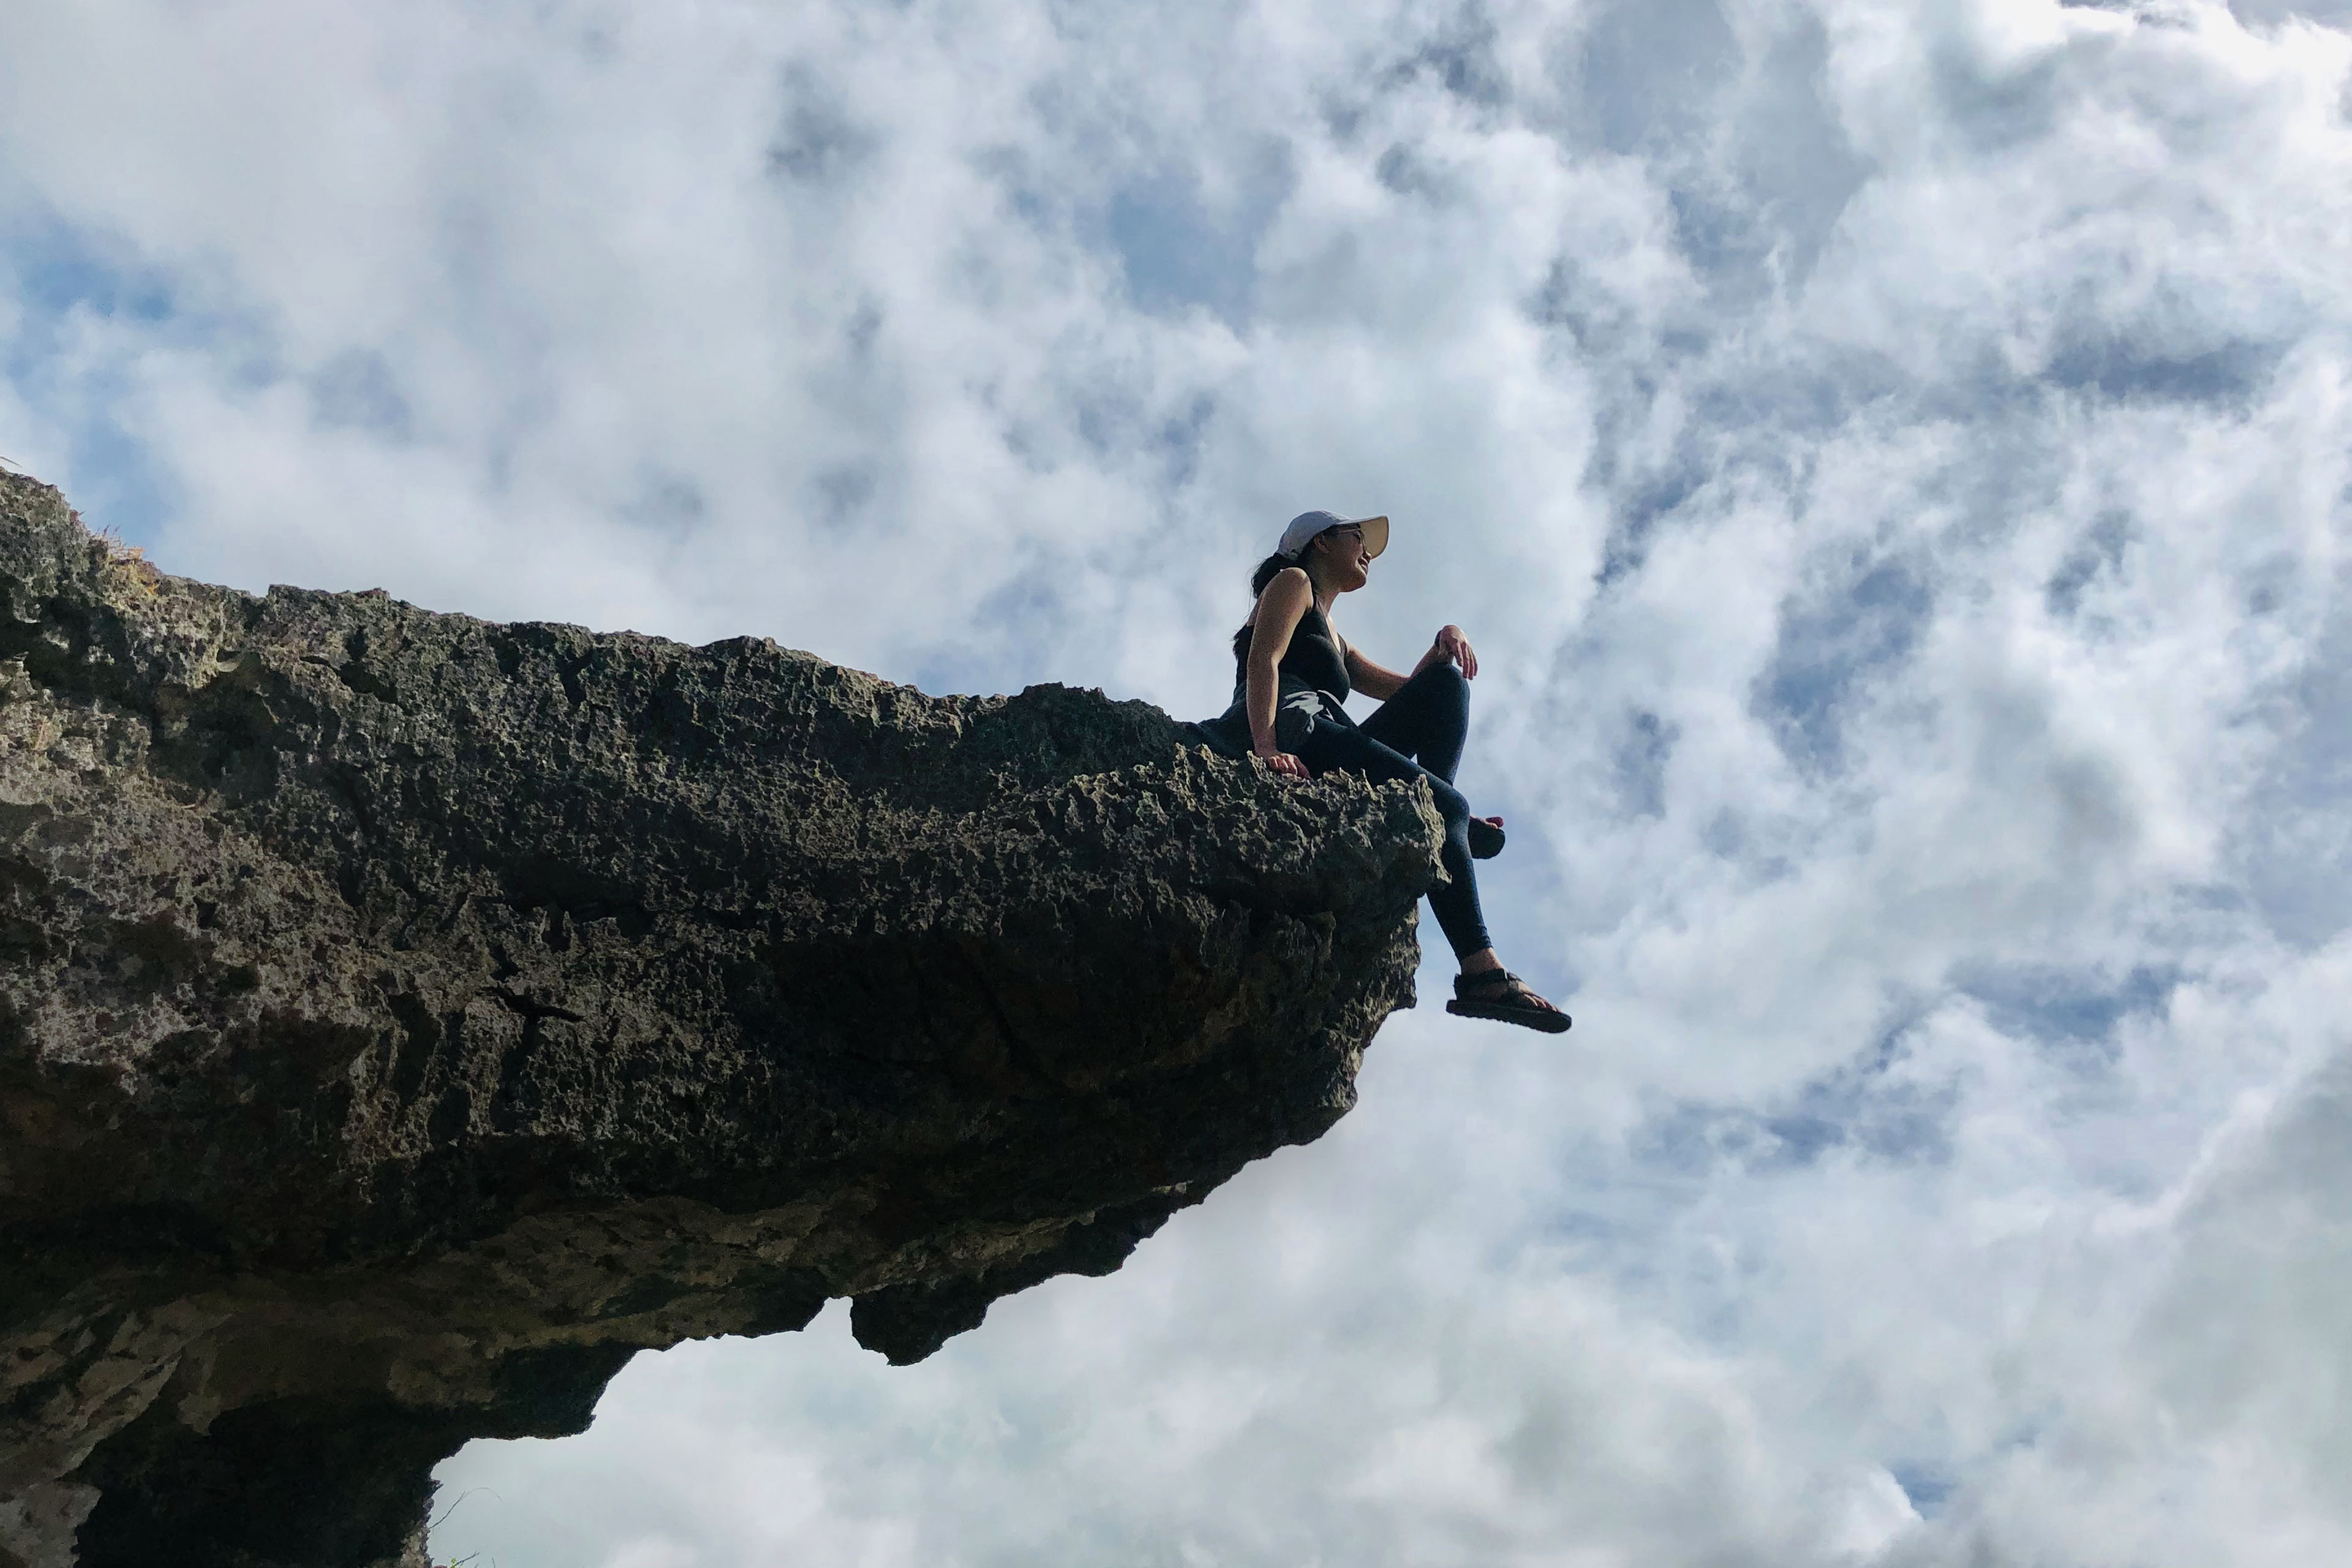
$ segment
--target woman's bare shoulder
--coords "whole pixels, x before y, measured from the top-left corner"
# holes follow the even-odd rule
[[[1259,613],[1269,605],[1278,609],[1300,609],[1312,596],[1312,581],[1301,567],[1286,567],[1269,580],[1253,607],[1251,621],[1254,625]]]
[[[1302,567],[1292,566],[1284,569],[1270,579],[1260,597],[1260,603],[1265,603],[1270,598],[1278,603],[1300,596],[1312,597],[1312,581]]]

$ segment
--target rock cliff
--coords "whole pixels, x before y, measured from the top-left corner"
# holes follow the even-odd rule
[[[859,1341],[902,1363],[978,1324],[992,1300],[1059,1273],[1108,1273],[1162,1222],[1258,1156],[1318,1135],[1349,1107],[1362,1048],[1391,1008],[1411,1005],[1415,898],[1439,875],[1426,795],[1338,780],[1300,787],[1207,755],[1155,708],[1053,686],[994,699],[934,698],[755,639],[705,646],[425,613],[376,593],[236,592],[166,576],[89,534],[50,488],[0,475],[0,1568],[415,1563],[433,1466],[470,1437],[578,1431],[609,1376],[635,1351],[702,1336],[791,1331],[844,1295]]]

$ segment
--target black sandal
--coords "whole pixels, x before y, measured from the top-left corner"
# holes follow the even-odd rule
[[[1467,822],[1467,836],[1470,855],[1475,859],[1486,859],[1496,857],[1505,847],[1506,836],[1503,828],[1481,818],[1472,817]]]
[[[1507,1022],[1548,1033],[1564,1033],[1571,1027],[1570,1017],[1540,997],[1511,973],[1499,969],[1459,975],[1454,980],[1455,999],[1446,1003],[1446,1011],[1455,1016]]]

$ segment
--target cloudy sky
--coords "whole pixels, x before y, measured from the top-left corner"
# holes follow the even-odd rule
[[[1439,964],[1370,1051],[1359,1110],[1320,1142],[1265,1162],[1171,1225],[1116,1278],[1042,1287],[912,1370],[856,1349],[837,1304],[802,1334],[639,1357],[577,1439],[473,1447],[446,1466],[436,1552],[504,1568],[1558,1566],[1561,1568],[2121,1568],[2352,1562],[2352,620],[2339,604],[2352,526],[2352,0],[22,0],[0,8],[0,452],[174,571],[241,585],[381,586],[425,606],[707,638],[759,634],[938,692],[1066,680],[1202,716],[1223,705],[1247,569],[1298,509],[1389,511],[1396,541],[1340,625],[1393,663],[1457,620],[1481,651],[1467,789],[1515,830],[1485,881],[1503,956],[1577,1015],[1564,1041],[1447,1018]]]

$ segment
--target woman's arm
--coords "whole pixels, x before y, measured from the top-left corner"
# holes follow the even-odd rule
[[[1345,653],[1346,665],[1352,686],[1368,696],[1383,700],[1394,696],[1409,678],[1370,661],[1349,645]],[[1477,668],[1475,653],[1457,626],[1449,625],[1440,629],[1431,647],[1415,664],[1413,675],[1433,664],[1451,661],[1459,665],[1465,678],[1475,678]]]
[[[1279,688],[1278,665],[1312,595],[1312,584],[1305,571],[1293,567],[1279,573],[1262,592],[1252,624],[1252,637],[1246,661],[1245,709],[1251,730],[1254,752],[1282,773],[1307,777],[1306,766],[1295,757],[1279,751],[1276,738],[1275,716]]]
[[[1384,700],[1393,696],[1403,685],[1408,678],[1367,658],[1351,646],[1347,648],[1344,658],[1349,680],[1354,689],[1376,700]]]

